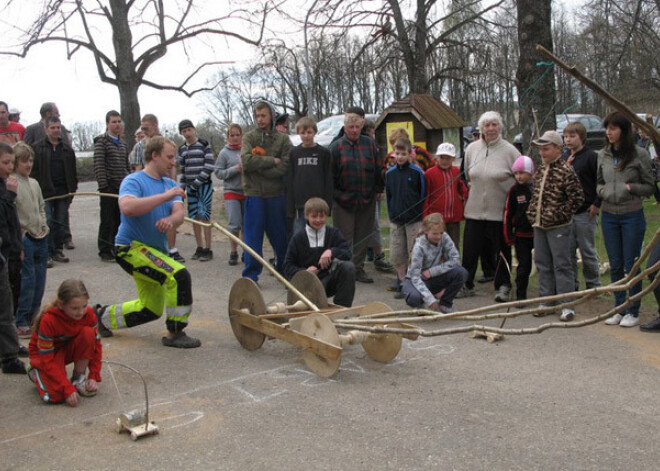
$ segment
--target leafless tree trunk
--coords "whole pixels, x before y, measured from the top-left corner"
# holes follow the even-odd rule
[[[537,115],[540,132],[551,129],[556,129],[555,110],[555,99],[554,68],[550,65],[537,65],[543,59],[535,50],[536,44],[540,44],[552,51],[553,45],[551,23],[551,0],[517,0],[518,20],[518,39],[520,55],[517,73],[520,117],[519,121],[523,136],[523,149],[527,149],[534,130],[533,109]]]

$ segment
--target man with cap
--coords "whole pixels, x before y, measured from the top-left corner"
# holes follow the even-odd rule
[[[572,221],[573,217],[584,201],[584,194],[579,179],[571,167],[561,157],[563,142],[561,136],[555,131],[547,131],[538,139],[533,141],[533,145],[538,147],[542,160],[542,166],[536,170],[534,177],[534,189],[527,213],[528,220],[532,224],[534,233],[534,260],[539,273],[539,296],[549,296],[573,292],[575,288],[572,261],[572,255],[575,251]],[[574,318],[575,313],[573,308],[565,308],[561,310],[560,320],[567,322]]]
[[[214,168],[214,157],[212,148],[207,141],[198,138],[195,127],[190,119],[184,119],[179,124],[178,128],[185,141],[178,149],[177,158],[181,173],[180,180],[180,186],[185,190],[188,203],[188,214],[190,218],[206,223],[210,222],[211,215],[213,188],[211,178]],[[197,248],[191,259],[195,260],[206,261],[213,259],[213,253],[211,249],[211,227],[202,227],[198,225],[193,225]],[[202,240],[202,230],[204,234],[204,240]]]
[[[282,113],[276,112],[276,127],[277,131],[287,135],[289,134],[289,120],[288,122],[289,114],[287,113]]]
[[[10,108],[9,111],[9,121],[12,122],[16,123],[21,131],[20,130],[21,135],[24,135],[25,131],[25,127],[21,124],[20,123],[20,116],[21,112],[19,109],[15,108]]]

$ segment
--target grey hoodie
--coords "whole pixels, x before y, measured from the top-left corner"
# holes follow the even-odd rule
[[[241,161],[241,149],[233,149],[227,145],[221,150],[215,163],[215,168],[214,172],[217,178],[223,180],[223,192],[230,192],[240,194],[244,194],[241,173],[236,167]]]
[[[425,235],[420,235],[416,240],[412,251],[411,262],[405,278],[409,280],[422,296],[426,307],[437,301],[424,282],[421,277],[422,271],[429,269],[432,278],[442,274],[456,267],[461,266],[459,253],[449,235],[445,231],[439,244],[435,245],[431,244]]]

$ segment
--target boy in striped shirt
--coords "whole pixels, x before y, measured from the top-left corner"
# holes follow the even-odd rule
[[[190,120],[186,119],[179,123],[179,132],[185,139],[185,143],[178,148],[177,159],[181,171],[180,184],[185,191],[188,202],[188,217],[206,223],[210,222],[211,216],[213,188],[211,179],[211,175],[214,169],[214,157],[212,147],[205,141],[198,138],[193,124]],[[204,227],[193,225],[197,246],[196,253],[192,256],[193,260],[207,261],[213,259],[213,253],[211,249],[211,227]]]

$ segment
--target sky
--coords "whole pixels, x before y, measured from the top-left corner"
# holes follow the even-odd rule
[[[39,109],[42,103],[53,100],[58,105],[63,123],[70,126],[73,122],[103,121],[106,111],[120,108],[118,88],[100,81],[91,53],[82,50],[67,59],[64,43],[48,43],[32,48],[25,58],[0,55],[0,100],[21,111],[21,123],[27,125],[40,120]],[[196,43],[188,52],[190,60],[181,48],[173,48],[149,70],[147,78],[170,85],[179,85],[186,75],[206,60],[226,61],[237,67],[246,64],[256,53],[256,47],[217,37],[209,44]],[[143,85],[139,90],[141,113],[153,113],[165,124],[177,123],[184,118],[199,121],[206,117],[201,95],[195,95],[190,99],[180,92],[155,90]],[[20,18],[34,18],[35,5],[42,4],[41,0],[20,0],[12,14]],[[0,26],[11,32],[14,37],[21,37],[18,32],[0,6]],[[205,85],[207,75],[200,75],[195,85]],[[100,45],[103,50],[112,52],[112,45]],[[3,38],[3,48],[7,48],[7,34]],[[214,6],[225,2],[206,1]],[[217,69],[210,67],[209,72]]]
[[[80,51],[67,60],[65,46],[60,43],[50,43],[33,48],[25,58],[12,57],[0,55],[0,100],[7,102],[10,107],[21,110],[21,123],[27,125],[39,120],[39,108],[43,102],[52,101],[57,102],[64,124],[70,127],[73,122],[102,121],[107,111],[111,109],[119,109],[119,96],[116,87],[101,82],[90,53]],[[189,71],[208,58],[231,62],[233,66],[247,65],[256,52],[256,47],[223,39],[214,39],[212,43],[198,44],[187,51],[192,57],[189,61],[181,48],[173,49],[156,64],[150,77],[172,84],[179,84],[183,79],[183,71]],[[154,113],[163,124],[174,124],[185,118],[197,122],[207,117],[201,93],[190,98],[179,92],[155,90],[142,85],[139,95],[142,114]],[[41,0],[18,0],[13,14],[19,19],[34,18],[35,5],[41,4]],[[269,34],[284,38],[290,46],[292,38],[286,38],[287,26],[280,21],[270,21],[273,31]],[[19,37],[12,18],[0,8],[0,26]],[[208,1],[213,7],[226,2]],[[4,48],[7,44],[6,33],[3,37]],[[208,7],[203,12],[208,14]]]

